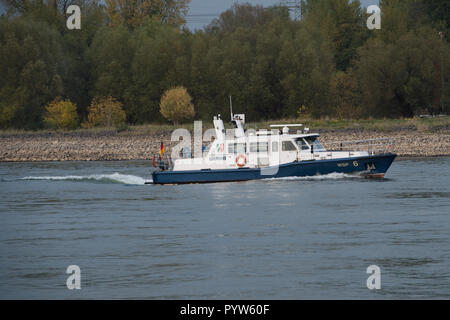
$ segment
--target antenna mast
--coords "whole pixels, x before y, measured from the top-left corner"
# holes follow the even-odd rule
[[[232,106],[232,96],[231,95],[229,96],[230,102],[230,109],[231,117],[231,121],[233,121],[233,117]]]

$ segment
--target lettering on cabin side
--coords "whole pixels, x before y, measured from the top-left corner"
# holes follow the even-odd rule
[[[337,166],[340,167],[347,167],[350,165],[347,163],[338,163]]]

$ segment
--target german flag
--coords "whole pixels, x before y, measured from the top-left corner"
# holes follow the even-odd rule
[[[164,155],[165,150],[163,142],[161,142],[160,149],[160,156],[161,160],[163,157],[163,153]]]

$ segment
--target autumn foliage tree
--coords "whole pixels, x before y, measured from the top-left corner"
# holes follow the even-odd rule
[[[112,96],[125,105],[126,119],[129,124],[159,123],[165,119],[161,112],[161,96],[166,89],[179,85],[187,88],[194,104],[196,118],[208,120],[215,114],[228,113],[227,99],[232,94],[234,107],[253,121],[296,117],[300,106],[307,106],[306,114],[301,110],[300,117],[322,118],[409,117],[421,114],[426,110],[430,113],[450,113],[450,15],[448,0],[378,0],[382,15],[382,30],[368,30],[366,23],[368,15],[361,4],[366,5],[371,1],[339,0],[302,0],[301,21],[293,20],[288,7],[280,5],[265,8],[259,5],[237,3],[203,29],[189,30],[200,19],[189,17],[189,23],[185,25],[189,0],[0,0],[0,128],[43,129],[46,106],[58,96],[63,96],[76,104],[80,119],[87,119],[91,98]],[[82,30],[68,30],[65,26],[67,15],[64,9],[71,4],[79,4],[82,11]],[[97,120],[98,115],[91,115],[85,125],[115,125],[113,120]],[[171,121],[181,121],[170,114]]]
[[[161,22],[173,25],[181,25],[185,22],[185,18],[190,0],[142,0],[138,1],[122,0],[105,0],[107,16],[108,16],[110,24],[114,26],[122,24],[127,25],[130,29],[134,29],[137,27],[142,25],[146,19],[150,18]]]
[[[58,98],[46,105],[46,113],[44,117],[44,123],[49,127],[55,129],[67,129],[65,130],[75,129],[78,125],[78,117],[76,107],[77,106],[68,100],[62,100]]]
[[[163,116],[168,120],[172,121],[176,125],[181,121],[193,118],[195,114],[194,110],[194,106],[191,101],[192,99],[185,87],[176,87],[166,91],[163,95],[160,102],[160,111]]]
[[[87,128],[99,126],[102,127],[120,127],[124,124],[126,120],[126,116],[125,112],[121,103],[114,98],[110,96],[106,97],[97,97],[93,99],[91,104],[88,109],[88,117],[87,121],[82,126]]]

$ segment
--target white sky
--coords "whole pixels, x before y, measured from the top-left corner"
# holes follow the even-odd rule
[[[240,3],[244,3],[248,2],[256,5],[260,5],[267,7],[272,5],[279,4],[282,0],[191,0],[188,14],[187,19],[187,25],[191,30],[200,29],[204,27],[209,24],[212,20],[220,15],[224,11],[230,8],[236,2]],[[359,0],[364,8],[370,5],[374,4],[378,5],[379,0]],[[3,9],[0,4],[0,13],[2,13]],[[288,0],[293,2],[295,0]]]
[[[279,4],[282,0],[191,0],[188,14],[187,19],[187,26],[192,30],[196,29],[200,29],[209,24],[212,20],[220,15],[220,13],[228,9],[235,3],[245,3],[249,2],[255,5],[260,5],[267,7],[272,5]],[[378,5],[380,0],[359,0],[364,8],[370,5]],[[295,2],[294,0],[290,0],[290,2]]]

